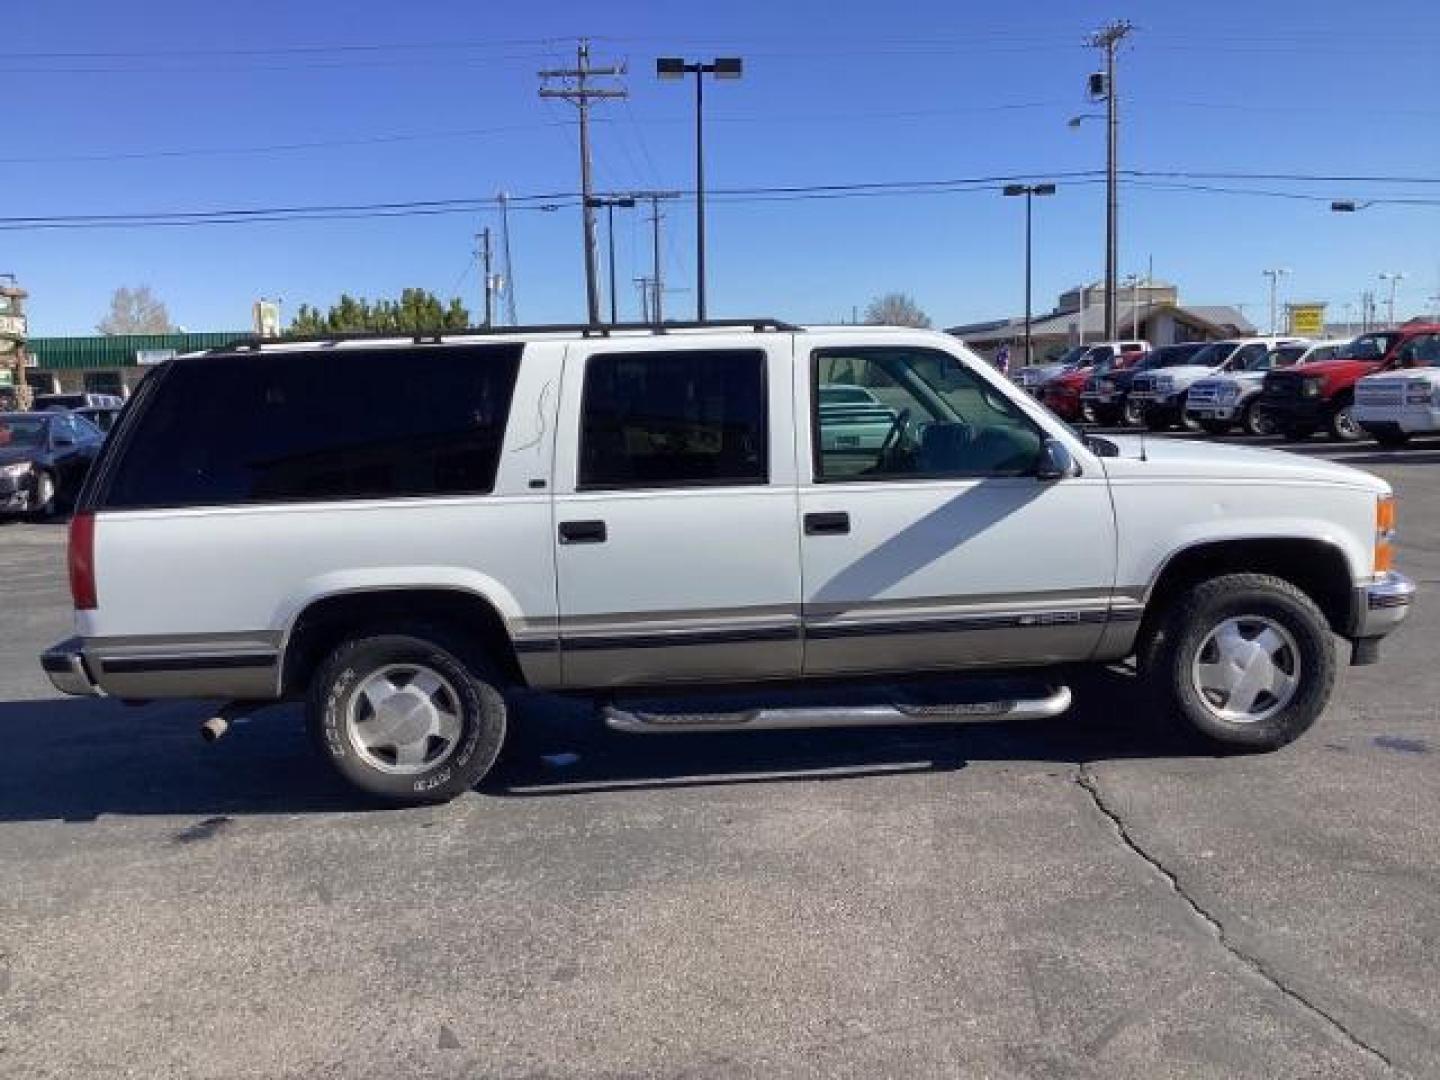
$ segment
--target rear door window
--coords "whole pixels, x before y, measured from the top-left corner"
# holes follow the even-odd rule
[[[493,486],[522,345],[489,345],[370,349],[349,348],[209,356],[179,361],[154,387],[143,412],[127,430],[99,503],[111,509],[489,493]]]
[[[768,483],[768,434],[764,351],[758,350],[679,350],[594,355],[587,361],[584,378],[578,485],[584,490],[758,484]]]

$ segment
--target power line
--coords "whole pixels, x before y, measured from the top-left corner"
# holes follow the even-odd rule
[[[418,216],[465,213],[501,208],[499,196],[454,199],[210,209],[193,211],[151,211],[126,213],[16,216],[0,217],[0,229],[95,228],[196,225]],[[1026,172],[962,178],[799,185],[744,186],[713,189],[713,197],[735,203],[960,193],[993,190],[1008,183],[1025,181],[1041,175],[1076,185],[1102,182],[1103,170],[1056,171],[1034,170]],[[1308,201],[1328,201],[1329,197],[1310,193],[1204,183],[1206,177],[1218,177],[1241,181],[1358,182],[1440,183],[1440,179],[1409,177],[1323,177],[1293,174],[1124,170],[1121,177],[1128,186],[1240,196],[1276,197]],[[511,196],[504,201],[515,210],[544,211],[579,205],[583,195],[577,191]],[[1380,194],[1366,201],[1381,204],[1424,206],[1440,205],[1440,198],[1401,194]],[[693,191],[676,191],[680,198],[693,197]]]

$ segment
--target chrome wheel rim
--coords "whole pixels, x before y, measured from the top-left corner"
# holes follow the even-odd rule
[[[1249,413],[1247,427],[1252,435],[1259,436],[1267,436],[1273,434],[1275,430],[1275,426],[1266,411],[1258,406],[1252,406]]]
[[[432,668],[418,664],[389,664],[371,673],[360,682],[347,707],[346,724],[349,739],[358,756],[370,766],[382,772],[399,775],[414,775],[430,770],[450,757],[459,743],[462,725],[460,699],[452,684]]]
[[[1360,430],[1353,417],[1351,408],[1347,406],[1339,410],[1335,416],[1335,430],[1343,440],[1354,440],[1360,438]]]
[[[1288,706],[1299,689],[1301,674],[1300,652],[1293,636],[1286,628],[1268,617],[1246,615],[1225,619],[1207,635],[1196,654],[1192,666],[1192,678],[1197,694],[1215,716],[1229,723],[1248,724],[1266,720]]]
[[[1143,415],[1141,407],[1138,402],[1126,402],[1123,411],[1123,416],[1126,423],[1137,427],[1143,420]]]

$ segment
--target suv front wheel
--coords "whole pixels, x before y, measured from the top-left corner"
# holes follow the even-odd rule
[[[1142,670],[1160,704],[1209,741],[1239,749],[1270,750],[1288,744],[1313,725],[1329,701],[1337,671],[1334,641],[1324,615],[1307,595],[1283,579],[1261,574],[1231,574],[1197,584],[1181,595],[1142,652]]]
[[[314,676],[307,710],[310,730],[319,750],[344,779],[367,794],[398,804],[446,802],[473,787],[492,768],[506,732],[506,704],[496,682],[475,660],[467,664],[458,657],[460,651],[422,630],[411,633],[354,637],[335,649]]]

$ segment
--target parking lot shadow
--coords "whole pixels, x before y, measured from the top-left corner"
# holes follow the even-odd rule
[[[655,736],[625,735],[608,730],[588,704],[524,693],[513,701],[511,737],[496,769],[478,789],[483,796],[513,798],[571,795],[600,790],[688,788],[698,786],[848,779],[897,773],[958,770],[975,761],[1078,763],[1118,758],[1186,756],[1204,751],[1147,715],[1128,674],[1108,670],[1082,673],[1076,686],[1076,704],[1067,715],[1051,721],[868,729]],[[298,707],[278,705],[259,712],[214,746],[202,743],[196,727],[211,711],[197,702],[156,703],[133,708],[111,700],[47,699],[0,703],[0,739],[8,750],[0,759],[0,821],[90,821],[103,814],[200,816],[337,812],[377,809],[335,778],[309,744]]]

